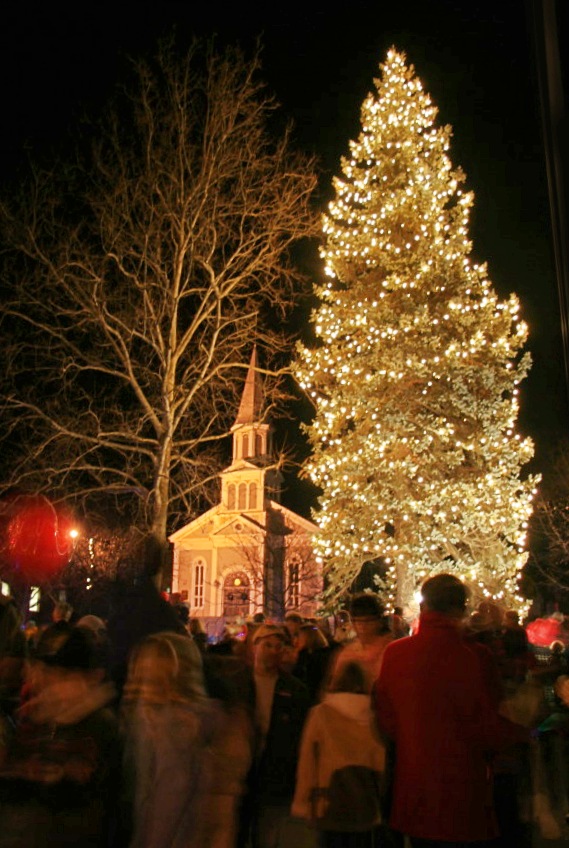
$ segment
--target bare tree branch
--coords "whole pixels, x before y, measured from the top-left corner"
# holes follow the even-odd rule
[[[90,153],[77,155],[76,162],[47,171],[37,168],[19,198],[3,201],[0,210],[4,247],[0,320],[4,339],[1,394],[7,487],[16,485],[76,500],[86,511],[115,512],[161,538],[201,505],[200,498],[210,496],[220,463],[220,444],[234,417],[252,344],[261,346],[271,404],[284,397],[283,368],[290,343],[282,323],[303,292],[301,275],[290,261],[290,249],[300,239],[315,235],[317,223],[308,201],[316,184],[313,162],[291,151],[289,130],[275,140],[267,130],[276,105],[258,80],[259,57],[248,63],[237,48],[220,55],[196,42],[181,60],[170,43],[161,45],[155,60],[134,62],[135,83],[120,95],[101,124],[91,129]]]

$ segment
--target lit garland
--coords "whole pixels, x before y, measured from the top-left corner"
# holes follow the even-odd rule
[[[368,95],[361,108],[362,130],[357,142],[350,142],[350,158],[341,161],[343,177],[333,179],[336,196],[323,220],[325,283],[315,289],[321,303],[312,316],[320,347],[300,347],[295,376],[316,407],[316,417],[307,430],[313,451],[305,471],[322,492],[315,518],[321,530],[316,549],[326,564],[330,599],[346,591],[364,562],[381,556],[387,563],[391,600],[408,603],[418,583],[435,571],[452,571],[466,579],[479,595],[523,610],[525,603],[517,588],[518,575],[526,560],[525,539],[537,478],[521,478],[521,468],[533,457],[533,442],[514,433],[518,414],[518,386],[530,367],[529,354],[520,355],[528,334],[515,295],[500,303],[483,266],[471,263],[468,223],[474,195],[463,190],[464,174],[453,167],[448,156],[451,128],[434,126],[437,111],[403,55],[391,49],[376,84],[378,96]]]

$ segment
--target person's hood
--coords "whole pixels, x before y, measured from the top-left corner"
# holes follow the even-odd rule
[[[327,705],[341,714],[361,724],[369,725],[372,716],[371,705],[371,700],[369,694],[359,694],[343,692],[333,692],[325,694],[322,703]]]

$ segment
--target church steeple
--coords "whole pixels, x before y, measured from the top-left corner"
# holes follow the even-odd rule
[[[252,352],[249,366],[240,405],[234,427],[259,423],[263,405],[264,395],[262,379],[257,369],[257,354],[255,345]]]
[[[264,389],[262,379],[257,369],[257,355],[256,348],[253,349],[236,420],[231,429],[233,433],[233,462],[240,460],[246,460],[258,463],[262,459],[266,458],[269,451],[268,443],[270,427],[261,421],[264,398]]]
[[[254,511],[263,510],[268,500],[279,500],[282,479],[278,470],[269,468],[271,449],[270,439],[272,429],[269,424],[263,422],[264,390],[263,381],[258,371],[257,352],[254,347],[251,357],[236,419],[231,429],[233,436],[233,453],[231,465],[222,472],[222,501],[229,511]]]

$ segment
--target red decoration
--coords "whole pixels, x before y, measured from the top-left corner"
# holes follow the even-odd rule
[[[529,640],[531,644],[542,647],[549,647],[553,641],[558,640],[560,631],[561,623],[557,618],[538,618],[528,624],[525,629]]]
[[[70,534],[72,523],[68,516],[59,510],[44,496],[25,496],[16,497],[10,510],[11,516],[8,523],[6,552],[8,561],[15,572],[21,574],[24,579],[31,584],[41,584],[55,577],[69,561],[73,548],[73,539]]]

